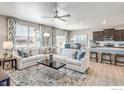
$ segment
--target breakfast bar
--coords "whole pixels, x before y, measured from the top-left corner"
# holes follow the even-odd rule
[[[99,63],[99,61],[102,62],[102,58],[103,54],[109,55],[110,59],[109,61],[112,61],[115,63],[115,66],[117,62],[123,62],[124,64],[124,49],[118,48],[113,48],[109,47],[111,48],[107,47],[97,47],[95,48],[91,48],[88,50],[92,53],[93,52],[98,54],[98,58],[97,56],[98,60]],[[113,62],[111,62],[111,63],[112,63]]]

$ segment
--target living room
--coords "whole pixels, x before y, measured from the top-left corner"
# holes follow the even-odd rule
[[[124,79],[123,81],[124,74],[124,64],[123,66],[124,58],[124,15],[123,10],[124,2],[0,2],[0,57],[0,86],[124,86]]]

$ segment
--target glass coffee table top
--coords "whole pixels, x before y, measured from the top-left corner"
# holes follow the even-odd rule
[[[65,64],[64,63],[60,63],[55,61],[51,61],[51,62],[48,60],[41,60],[36,63],[41,64],[49,67],[57,70],[58,69],[59,69],[65,66]]]

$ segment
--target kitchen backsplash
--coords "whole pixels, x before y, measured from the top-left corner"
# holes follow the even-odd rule
[[[124,41],[97,41],[95,42],[99,45],[97,46],[103,46],[109,44],[107,45],[111,44],[109,45],[114,45],[114,47],[124,47]]]

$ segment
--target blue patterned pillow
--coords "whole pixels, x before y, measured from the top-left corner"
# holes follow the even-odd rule
[[[19,56],[24,57],[24,52],[20,50],[17,50]]]
[[[23,58],[28,57],[28,53],[25,52],[21,50],[17,50],[19,56],[21,56]]]
[[[86,52],[84,51],[78,50],[77,53],[76,59],[80,61],[85,55]]]

